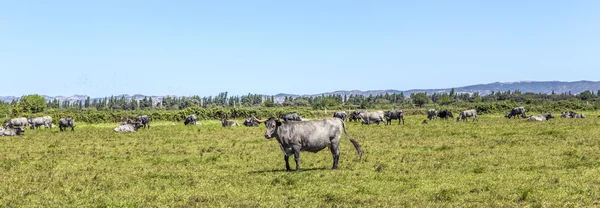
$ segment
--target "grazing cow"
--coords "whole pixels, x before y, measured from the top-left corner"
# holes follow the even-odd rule
[[[400,122],[398,124],[402,123],[404,126],[404,114],[403,110],[394,110],[390,111],[385,111],[384,113],[384,117],[386,121],[386,124],[389,125],[391,124],[391,121],[396,119]]]
[[[237,122],[233,121],[228,121],[224,118],[222,119],[221,120],[222,126],[224,127],[239,126],[239,124]]]
[[[195,114],[191,114],[193,115],[189,115],[185,118],[184,125],[193,124],[195,125],[197,122],[197,118]]]
[[[548,113],[547,114],[543,114],[536,116],[530,116],[529,119],[531,121],[544,121],[548,120],[552,118],[554,118],[554,116],[552,114]]]
[[[357,151],[359,159],[362,157],[362,150],[359,143],[352,138],[347,134],[344,121],[338,118],[328,118],[320,120],[315,120],[304,122],[282,122],[272,117],[266,121],[267,130],[264,135],[266,139],[276,138],[280,145],[280,147],[284,154],[284,159],[286,163],[286,170],[291,171],[289,163],[289,156],[293,154],[296,165],[296,171],[300,171],[300,151],[306,151],[315,153],[327,147],[330,148],[333,158],[333,165],[332,169],[337,169],[340,152],[340,141],[343,131],[352,143]]]
[[[0,128],[0,136],[14,136],[21,135],[26,130],[23,127],[19,127],[15,129],[4,129]]]
[[[50,116],[44,116],[42,117],[30,118],[29,117],[28,122],[30,126],[30,129],[36,129],[40,127],[40,126],[44,126],[44,128],[53,128],[52,119]]]
[[[384,121],[384,113],[383,111],[367,112],[366,111],[360,113],[359,116],[361,118],[362,122],[362,124],[365,124],[370,125],[371,123],[375,123],[379,126],[380,122],[384,122],[384,126],[385,125],[387,125]]]
[[[515,117],[513,118],[517,118],[517,115],[521,115],[522,118],[527,118],[526,113],[526,112],[525,108],[521,106],[522,107],[518,107],[514,108],[510,111],[505,114],[505,117],[509,119]]]
[[[345,121],[347,116],[347,115],[346,111],[337,111],[339,112],[335,112],[333,115],[333,117],[339,118]]]
[[[74,119],[71,117],[67,117],[69,118],[61,118],[58,123],[59,123],[59,127],[60,131],[65,131],[67,127],[71,127],[71,130],[74,131]]]
[[[366,112],[365,110],[361,110],[359,111],[355,111],[350,113],[349,118],[348,120],[351,121],[356,122],[361,120],[360,117],[360,113],[365,112]]]
[[[447,110],[443,110],[439,112],[437,116],[438,117],[444,119],[453,118],[453,113],[452,115],[451,111]]]
[[[142,124],[144,129],[146,128],[146,125],[148,129],[150,129],[150,125],[151,119],[146,115],[142,115],[140,116],[136,116],[135,121],[135,122],[140,123]]]
[[[114,131],[115,132],[135,132],[144,125],[139,122],[134,122],[136,123],[130,123],[122,124],[115,128]]]
[[[255,117],[256,116],[251,116],[251,117],[245,120],[243,124],[244,126],[249,127],[257,127],[261,124],[259,123],[263,123],[265,122],[264,120],[260,120]]]
[[[286,114],[288,115],[282,114],[278,117],[282,119],[285,121],[302,121],[302,119],[297,113],[293,113],[291,114]]]
[[[468,117],[473,117],[473,121],[477,121],[478,123],[478,118],[477,113],[475,109],[469,109],[471,110],[462,111],[459,116],[458,116],[456,121],[459,122],[460,120],[467,121],[468,121]]]
[[[434,109],[430,109],[429,111],[428,109],[428,113],[427,118],[430,120],[435,119],[437,115],[438,112]]]
[[[28,127],[29,125],[28,119],[24,117],[20,117],[22,118],[14,118],[7,121],[5,125],[5,128],[11,128],[24,127]]]

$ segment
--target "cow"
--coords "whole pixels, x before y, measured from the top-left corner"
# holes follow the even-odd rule
[[[345,121],[347,116],[347,115],[346,111],[337,111],[339,112],[335,112],[333,115],[333,117],[339,118]]]
[[[402,110],[394,110],[390,111],[385,111],[384,113],[384,117],[386,121],[386,124],[389,125],[391,124],[391,121],[396,119],[400,122],[398,124],[402,123],[404,126],[404,111]]]
[[[22,127],[19,127],[15,129],[12,128],[8,129],[4,129],[0,128],[0,136],[14,136],[21,135],[26,130]]]
[[[133,122],[135,123],[130,123],[122,124],[115,128],[114,131],[115,132],[135,132],[140,128],[144,125],[143,124],[139,122]]]
[[[50,116],[42,116],[44,117],[29,118],[28,121],[31,130],[32,129],[36,129],[40,127],[40,126],[44,126],[44,128],[53,128],[52,119]]]
[[[288,115],[282,114],[278,117],[282,119],[285,121],[302,121],[302,119],[297,113],[293,113],[291,114],[286,114]]]
[[[384,122],[384,126],[385,125],[387,125],[384,121],[384,112],[382,111],[378,111],[370,112],[364,111],[366,112],[361,112],[359,115],[362,121],[362,124],[365,124],[370,125],[371,123],[375,123],[379,126],[380,122]]]
[[[533,121],[544,121],[548,120],[552,118],[554,118],[554,116],[552,114],[548,113],[544,114],[543,114],[536,116],[530,116],[528,120]]]
[[[437,116],[437,112],[438,114],[437,110],[433,109],[429,109],[431,110],[428,110],[427,114],[427,118],[430,120],[435,119]]]
[[[360,113],[363,112],[367,112],[364,110],[358,110],[360,111],[355,111],[350,113],[349,118],[348,120],[351,121],[356,122],[360,120],[361,120],[360,117]]]
[[[150,129],[150,125],[151,119],[146,115],[142,115],[140,116],[136,116],[135,118],[135,122],[140,123],[142,124],[144,129],[146,129],[146,126],[149,130]]]
[[[300,171],[300,151],[306,151],[315,153],[320,151],[327,147],[330,148],[333,158],[333,165],[332,169],[338,169],[338,163],[340,152],[340,140],[343,132],[352,143],[357,151],[359,159],[362,157],[362,150],[360,144],[347,134],[346,129],[345,122],[338,118],[327,118],[320,120],[315,120],[304,122],[282,122],[271,116],[265,123],[267,129],[264,135],[266,139],[276,138],[280,145],[280,148],[283,152],[287,171],[291,171],[289,163],[289,156],[293,154],[296,165],[296,171]]]
[[[562,112],[561,115],[562,113],[561,117],[566,118],[583,118],[587,117],[583,114],[579,114],[575,112],[571,111],[566,111],[568,112]]]
[[[28,119],[24,117],[19,117],[21,118],[14,118],[7,121],[5,125],[5,128],[9,128],[24,127],[28,127],[29,125]]]
[[[513,118],[517,118],[517,115],[521,115],[522,118],[527,118],[526,113],[526,112],[525,108],[521,106],[522,107],[518,107],[514,108],[510,111],[505,114],[505,117],[509,119],[515,117]]]
[[[447,110],[443,110],[439,112],[438,113],[437,117],[444,119],[453,118],[453,115],[451,111]]]
[[[224,127],[239,126],[239,124],[237,122],[233,121],[227,121],[226,118],[222,118],[224,119],[221,119],[222,126]]]
[[[193,115],[189,115],[185,118],[184,125],[193,124],[195,125],[197,122],[197,118],[195,114],[191,114]]]
[[[255,117],[256,116],[251,116],[251,117],[245,120],[243,124],[244,126],[249,127],[257,127],[261,124],[259,123],[263,123],[265,122],[264,120],[260,120]]]
[[[478,118],[477,113],[475,109],[469,109],[471,110],[467,110],[460,112],[459,116],[458,116],[456,121],[458,122],[461,121],[459,120],[468,121],[468,117],[473,117],[473,122],[477,121],[478,123]]]
[[[74,119],[71,117],[67,117],[69,118],[63,118],[59,119],[59,123],[58,121],[60,131],[66,131],[67,127],[70,127],[73,132],[74,130]]]

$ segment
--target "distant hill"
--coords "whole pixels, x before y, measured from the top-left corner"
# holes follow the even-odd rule
[[[522,92],[544,93],[549,94],[553,91],[557,93],[563,93],[570,92],[573,94],[577,94],[586,90],[595,91],[600,90],[600,82],[594,81],[576,81],[572,82],[550,81],[520,81],[518,82],[498,82],[486,84],[482,84],[459,87],[454,88],[457,93],[478,93],[481,95],[486,95],[492,92],[505,91],[512,91],[519,90]],[[328,92],[310,95],[302,95],[303,96],[316,96],[336,94],[347,95],[376,95],[388,93],[390,94],[394,93],[398,94],[403,92],[406,97],[412,93],[421,92],[426,92],[427,94],[438,93],[449,93],[452,88],[445,89],[415,89],[403,91],[397,90],[373,90],[363,91],[357,90]],[[63,96],[55,96],[55,97],[43,95],[47,100],[56,99],[62,101],[67,100],[72,101],[85,100],[87,95],[75,95],[67,97]],[[119,98],[123,96],[128,100],[133,99],[140,100],[146,97],[152,97],[154,103],[160,102],[163,96],[148,96],[139,94],[131,95],[115,95]],[[297,97],[301,95],[289,94],[285,94],[281,93],[274,96],[276,102],[283,102],[286,96]],[[0,96],[0,100],[7,102],[21,98],[13,95],[11,96]],[[94,99],[101,99],[99,98],[91,98]]]

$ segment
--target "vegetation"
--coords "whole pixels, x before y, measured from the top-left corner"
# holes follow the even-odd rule
[[[487,114],[480,117],[480,122],[456,122],[452,120],[435,120],[426,125],[420,125],[424,115],[407,116],[406,125],[368,126],[348,122],[348,133],[359,141],[365,151],[362,160],[358,159],[352,145],[344,135],[341,144],[340,170],[330,170],[332,159],[327,149],[316,154],[301,152],[303,171],[286,173],[282,154],[276,141],[263,138],[264,124],[257,128],[222,128],[217,121],[202,121],[204,125],[194,126],[173,125],[169,122],[155,122],[150,130],[119,134],[111,131],[118,123],[91,124],[79,123],[75,132],[60,132],[56,129],[28,130],[23,137],[0,137],[0,206],[13,207],[45,206],[60,207],[282,207],[366,207],[449,207],[453,206],[490,207],[596,207],[600,198],[599,183],[600,155],[596,129],[600,122],[596,117],[597,112],[581,112],[590,115],[587,119],[555,119],[545,122],[529,122],[523,119],[508,120],[501,114]]]

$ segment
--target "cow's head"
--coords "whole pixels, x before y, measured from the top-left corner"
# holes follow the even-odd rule
[[[270,117],[265,123],[267,129],[264,135],[266,139],[270,139],[276,136],[277,136],[277,128],[282,125],[282,122],[273,117]]]
[[[143,125],[141,122],[134,122],[136,123],[131,123],[133,126],[135,131],[136,131],[140,128],[144,126]]]
[[[544,115],[546,118],[546,120],[549,120],[551,118],[555,118],[552,114],[549,113]]]
[[[22,127],[18,127],[20,128],[16,128],[15,131],[17,135],[20,135],[25,132],[25,129]]]

